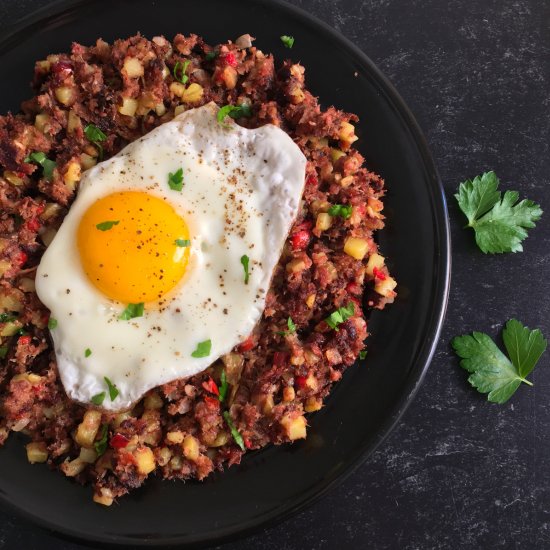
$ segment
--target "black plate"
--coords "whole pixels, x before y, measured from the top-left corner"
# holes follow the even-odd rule
[[[80,540],[138,545],[216,542],[279,520],[310,503],[364,460],[390,431],[415,394],[433,354],[445,310],[449,280],[450,248],[445,201],[438,175],[419,127],[400,97],[370,60],[334,30],[294,7],[271,0],[168,0],[164,1],[130,0],[112,2],[96,1],[62,2],[33,15],[0,42],[0,66],[5,79],[0,92],[0,112],[17,111],[20,101],[28,97],[34,61],[50,53],[68,50],[72,41],[91,44],[100,36],[109,41],[140,32],[149,37],[159,34],[198,33],[214,44],[247,32],[257,37],[257,46],[281,59],[288,56],[305,64],[308,85],[326,107],[331,104],[360,115],[359,148],[366,158],[368,166],[386,178],[388,193],[386,204],[387,227],[380,236],[381,248],[399,282],[399,300],[392,306],[371,318],[368,363],[354,365],[335,388],[322,411],[311,416],[308,440],[280,447],[272,447],[246,456],[240,466],[215,474],[202,483],[162,482],[156,478],[108,509],[91,502],[91,489],[78,486],[43,466],[27,464],[22,438],[12,436],[0,454],[0,492],[2,499],[39,524]],[[285,50],[278,38],[282,33],[297,37],[293,50]]]

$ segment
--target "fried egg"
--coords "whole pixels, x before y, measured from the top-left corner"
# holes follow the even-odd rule
[[[50,323],[59,373],[67,395],[78,402],[95,404],[112,411],[127,409],[154,386],[198,374],[248,336],[262,315],[271,278],[291,226],[297,214],[304,184],[306,160],[299,148],[285,132],[270,124],[250,131],[230,121],[222,126],[216,119],[218,109],[213,103],[183,113],[84,173],[77,196],[56,235],[42,257],[36,276],[36,293],[58,323]]]

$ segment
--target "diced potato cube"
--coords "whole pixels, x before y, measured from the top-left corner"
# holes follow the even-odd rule
[[[123,421],[124,421],[132,417],[130,411],[126,411],[116,414],[112,422],[112,426],[115,428],[119,428]]]
[[[350,186],[353,183],[354,177],[351,175],[345,177],[340,180],[340,185],[345,188]]]
[[[127,57],[124,62],[123,70],[129,78],[136,78],[140,77],[144,75],[144,69],[143,65],[139,59],[132,57]]]
[[[295,440],[305,438],[307,433],[306,427],[307,423],[304,416],[300,416],[293,418],[288,415],[284,415],[280,422],[283,427],[284,428],[288,438],[291,440]]]
[[[0,260],[0,276],[2,276],[11,268],[11,264],[9,261],[5,260]]]
[[[74,133],[74,131],[82,126],[80,117],[72,110],[69,111],[69,112],[67,124],[67,132],[70,134]]]
[[[171,93],[176,96],[181,98],[183,95],[185,91],[185,87],[182,83],[178,82],[172,82],[169,88]]]
[[[158,116],[163,116],[166,112],[166,108],[164,104],[165,103],[159,103],[155,105],[155,112],[157,115]]]
[[[344,247],[344,252],[354,258],[358,260],[362,260],[368,252],[369,246],[368,241],[362,238],[348,237],[345,242]]]
[[[63,177],[65,183],[69,188],[74,189],[81,176],[81,167],[79,163],[75,161],[71,161],[67,166],[67,168]]]
[[[236,85],[238,76],[237,71],[232,67],[228,65],[223,69],[221,77],[227,89],[234,89]]]
[[[11,184],[15,186],[21,186],[24,182],[24,180],[14,172],[6,170],[4,173],[4,178]]]
[[[229,434],[226,432],[222,431],[218,433],[216,437],[213,441],[209,442],[208,446],[213,448],[222,446],[226,444],[229,439]]]
[[[199,458],[199,445],[198,441],[195,437],[191,435],[187,435],[184,440],[182,444],[182,450],[184,455],[188,460],[195,461]]]
[[[35,290],[35,283],[34,279],[24,277],[19,280],[18,287],[25,292],[34,292]]]
[[[9,321],[11,322],[7,322],[0,332],[0,336],[5,337],[13,336],[15,334],[22,328],[22,324],[18,321]]]
[[[374,290],[379,294],[383,296],[388,297],[392,295],[394,290],[398,283],[392,277],[388,276],[383,280],[377,279],[375,285]]]
[[[139,448],[134,451],[133,455],[136,462],[136,466],[138,473],[143,475],[147,475],[155,469],[155,458],[152,450],[148,447],[144,446]]]
[[[197,83],[191,83],[184,91],[181,97],[182,101],[186,103],[197,103],[202,99],[204,91],[202,86]]]
[[[176,444],[180,444],[184,441],[184,436],[183,432],[179,431],[171,431],[173,432],[168,432],[166,435],[166,441],[170,443]]]
[[[313,372],[310,372],[307,377],[306,379],[305,386],[310,389],[314,391],[318,390],[318,382]]]
[[[261,403],[260,403],[262,411],[265,414],[270,414],[272,411],[274,407],[274,402],[273,395],[271,394],[267,394],[260,399]]]
[[[315,303],[316,295],[315,293],[311,293],[306,299],[306,305],[311,309]]]
[[[48,123],[50,119],[49,115],[45,113],[40,113],[36,115],[34,124],[36,129],[37,129],[41,132],[45,133],[46,126]]]
[[[331,148],[330,154],[332,163],[336,163],[341,157],[345,156],[345,154],[342,150],[334,148]]]
[[[287,263],[286,267],[286,271],[290,273],[298,273],[302,271],[306,268],[306,264],[304,260],[297,258],[296,258]]]
[[[61,464],[60,468],[63,473],[68,477],[74,477],[83,471],[87,465],[87,463],[83,461],[78,457],[71,461],[66,461]]]
[[[85,414],[83,420],[79,425],[76,432],[75,439],[78,444],[84,447],[92,447],[98,430],[101,423],[101,412],[96,410],[88,410]]]
[[[182,113],[186,111],[187,107],[184,105],[178,105],[177,107],[176,105],[174,112],[174,116],[177,116]]]
[[[54,238],[57,233],[56,229],[50,227],[50,228],[45,229],[43,233],[41,233],[40,237],[42,241],[46,247],[50,245]]]
[[[154,392],[147,395],[144,400],[144,408],[148,410],[152,410],[161,409],[164,404],[163,400],[157,392]]]
[[[319,411],[322,407],[322,399],[314,397],[309,397],[306,401],[304,406],[304,410],[309,413],[312,412]]]
[[[55,96],[58,101],[62,104],[66,106],[72,104],[74,100],[74,92],[72,88],[65,86],[61,86],[55,89]]]
[[[90,463],[90,464],[95,462],[97,458],[97,454],[95,450],[96,449],[82,447],[80,451],[80,453],[79,457],[82,461],[86,463]]]
[[[101,488],[99,493],[94,493],[93,497],[93,501],[97,503],[105,506],[109,506],[113,503],[114,499],[112,492],[109,488]]]
[[[123,115],[130,116],[134,116],[138,106],[138,100],[131,98],[123,97],[122,103],[118,108],[119,113]]]
[[[97,164],[97,160],[93,157],[85,153],[81,153],[80,159],[81,165],[83,170],[87,170],[91,168]]]
[[[340,129],[339,136],[340,140],[340,144],[343,149],[347,149],[358,139],[355,133],[355,127],[348,122],[342,122]]]
[[[365,271],[369,276],[373,276],[373,272],[375,268],[380,270],[384,266],[385,258],[377,253],[375,253],[370,256],[366,266]]]
[[[40,218],[43,220],[47,220],[52,218],[56,216],[60,213],[61,209],[60,205],[56,203],[47,203],[45,206],[44,210],[41,215],[40,213]]]
[[[20,312],[23,308],[22,300],[24,299],[24,295],[20,292],[14,293],[16,292],[6,293],[9,291],[0,291],[0,311],[13,311]]]
[[[165,466],[169,462],[172,457],[172,451],[167,447],[162,447],[158,452],[157,460],[157,464],[162,467],[163,466]]]
[[[45,442],[32,442],[26,445],[27,457],[28,461],[32,464],[37,463],[41,463],[46,462],[48,458],[48,454],[47,447]]]
[[[305,98],[305,95],[302,89],[298,86],[295,86],[290,92],[290,99],[292,104],[299,104],[303,102]]]
[[[283,401],[286,402],[290,402],[294,400],[295,398],[295,391],[293,387],[291,386],[285,386],[283,390]]]
[[[316,228],[320,231],[325,231],[329,229],[331,227],[332,223],[332,217],[327,213],[321,213],[317,215],[316,224]]]

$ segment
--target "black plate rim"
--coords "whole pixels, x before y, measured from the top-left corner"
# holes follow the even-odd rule
[[[353,55],[357,62],[372,76],[380,90],[401,117],[420,154],[425,171],[430,183],[429,190],[434,220],[435,241],[439,249],[436,283],[431,320],[422,345],[417,354],[416,363],[410,374],[406,388],[391,416],[379,427],[377,440],[372,443],[365,445],[361,452],[300,500],[263,518],[245,521],[243,526],[226,530],[227,532],[201,542],[186,544],[186,547],[202,547],[206,544],[218,544],[246,536],[265,528],[275,525],[315,503],[329,491],[349,477],[386,439],[393,430],[415,397],[425,377],[437,348],[447,308],[451,282],[451,240],[447,202],[442,182],[425,137],[413,114],[393,85],[369,57],[356,45],[329,25],[303,9],[283,0],[253,0],[258,3],[286,11],[290,16],[316,27],[323,34],[327,34]],[[31,13],[18,21],[10,31],[4,32],[0,39],[0,51],[10,47],[21,33],[46,20],[57,17],[61,12],[77,10],[94,0],[57,0]],[[0,499],[6,508],[62,538],[88,545],[99,543],[112,547],[130,544],[124,537],[105,537],[100,534],[94,539],[85,538],[68,527],[55,525],[13,504],[0,491]],[[167,547],[181,546],[184,541],[180,537],[165,539],[132,540],[132,546]]]

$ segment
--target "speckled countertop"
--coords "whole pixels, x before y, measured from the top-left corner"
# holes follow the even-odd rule
[[[506,406],[491,405],[470,388],[448,345],[452,336],[476,329],[495,335],[511,316],[550,335],[550,226],[547,213],[525,243],[523,254],[486,257],[475,248],[471,233],[461,229],[463,223],[452,196],[459,182],[484,170],[495,169],[504,188],[518,190],[550,211],[550,2],[541,0],[299,0],[293,2],[336,28],[366,52],[396,86],[424,130],[439,169],[449,199],[453,244],[453,282],[448,313],[436,356],[415,401],[385,443],[352,476],[309,509],[275,527],[238,542],[222,546],[224,550],[370,548],[382,550],[501,548],[549,549],[550,545],[550,355],[548,351],[532,376],[534,388],[522,387]],[[0,510],[0,548],[77,550],[84,547],[63,541]],[[47,3],[43,0],[1,0],[0,5],[0,32],[28,12]]]

